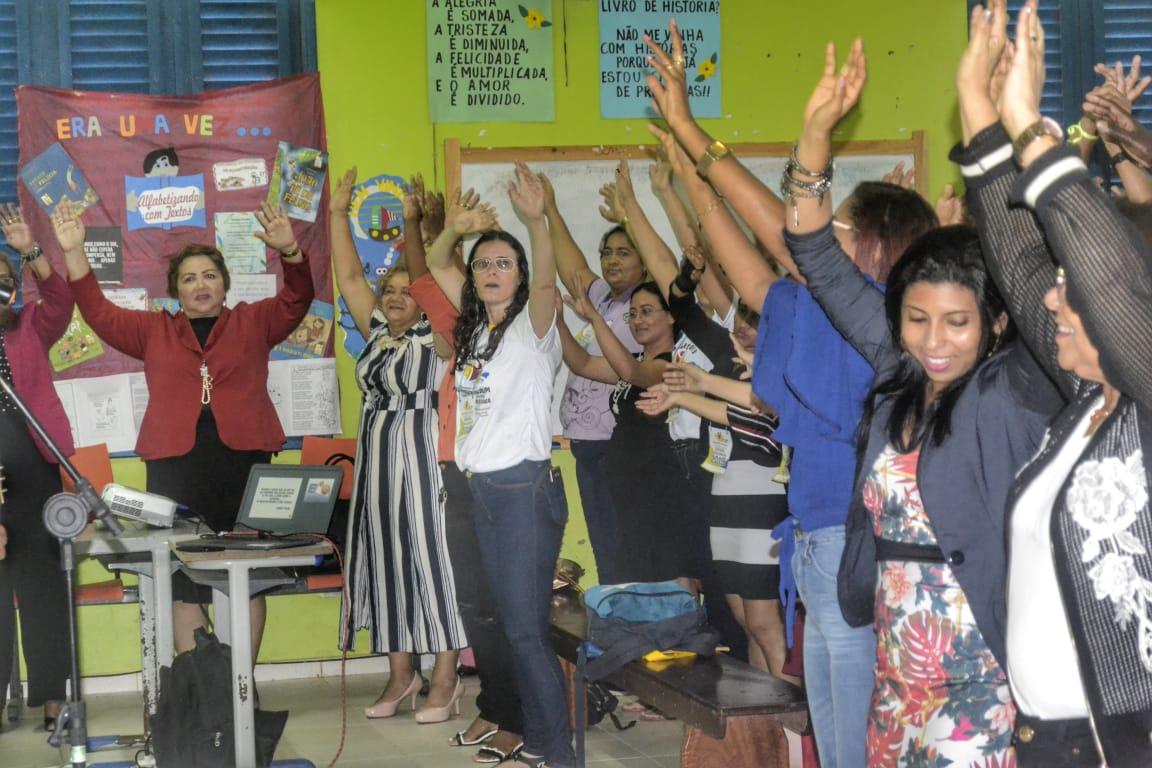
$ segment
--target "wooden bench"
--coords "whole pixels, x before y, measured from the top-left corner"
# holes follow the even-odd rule
[[[802,690],[724,654],[658,669],[641,661],[632,662],[606,678],[606,683],[636,695],[641,701],[685,723],[680,759],[681,768],[789,768],[789,753],[785,729],[798,733],[807,726],[807,705]],[[569,600],[552,606],[551,638],[569,683],[569,702],[574,701],[575,659],[585,635],[586,617],[583,607]]]

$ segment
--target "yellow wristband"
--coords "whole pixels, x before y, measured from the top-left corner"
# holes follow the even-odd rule
[[[1086,131],[1079,122],[1070,125],[1067,129],[1068,143],[1073,144],[1078,144],[1082,141],[1089,142],[1093,142],[1099,140],[1099,136]]]

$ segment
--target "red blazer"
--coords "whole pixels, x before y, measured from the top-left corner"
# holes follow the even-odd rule
[[[315,293],[307,260],[299,264],[283,262],[284,286],[275,297],[252,303],[241,303],[234,309],[223,308],[202,350],[186,315],[121,309],[105,298],[92,272],[71,285],[84,318],[102,340],[123,353],[142,360],[150,396],[136,446],[137,453],[146,460],[180,456],[192,450],[201,408],[201,363],[205,361],[213,381],[210,405],[222,443],[235,450],[279,451],[286,437],[267,391],[269,350],[288,336],[305,317]]]
[[[37,284],[40,300],[21,309],[14,325],[5,330],[4,347],[13,374],[13,388],[67,457],[74,453],[72,433],[66,414],[53,384],[53,376],[47,350],[66,330],[70,322],[74,305],[72,293],[64,279],[53,270],[52,275]],[[51,463],[57,463],[55,458],[36,435],[32,433],[37,447],[44,458]]]

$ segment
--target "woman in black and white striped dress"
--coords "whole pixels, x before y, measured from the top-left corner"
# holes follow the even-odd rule
[[[438,431],[435,391],[445,372],[447,348],[437,343],[431,327],[408,292],[409,276],[402,268],[394,268],[380,282],[378,298],[365,281],[345,219],[352,178],[346,175],[333,194],[333,258],[339,288],[351,315],[368,342],[356,365],[356,378],[364,396],[357,442],[356,476],[350,508],[346,566],[349,602],[343,608],[342,642],[351,648],[356,629],[369,628],[373,652],[389,654],[390,680],[377,702],[364,710],[368,718],[392,717],[405,699],[414,703],[423,681],[414,663],[416,654],[437,654],[427,704],[416,713],[417,722],[443,722],[464,692],[456,673],[457,649],[468,645],[457,607],[452,567],[448,558],[444,526],[444,500],[436,450]]]

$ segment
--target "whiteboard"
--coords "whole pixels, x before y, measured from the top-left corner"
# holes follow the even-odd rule
[[[622,147],[482,148],[461,147],[457,139],[445,142],[446,186],[449,196],[457,189],[474,188],[496,210],[501,227],[528,245],[527,230],[514,213],[506,190],[514,174],[513,162],[524,159],[533,171],[545,173],[553,183],[559,209],[591,269],[599,275],[599,246],[602,235],[615,225],[601,217],[599,187],[614,180],[619,159],[628,159],[638,202],[657,231],[675,254],[679,252],[670,224],[649,185],[650,152],[655,145]],[[902,160],[907,168],[923,169],[924,134],[919,130],[908,140],[842,143],[834,147],[833,206],[837,205],[862,181],[880,179]],[[729,147],[751,171],[771,189],[777,190],[791,144],[734,144]],[[554,435],[562,434],[558,407],[568,374],[567,366],[562,366],[557,378],[552,406]],[[585,325],[568,309],[565,316],[574,335]],[[917,172],[916,185],[923,195],[925,173]]]

